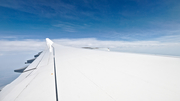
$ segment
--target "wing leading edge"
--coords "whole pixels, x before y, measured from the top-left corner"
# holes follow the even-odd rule
[[[27,67],[27,69],[36,68],[32,71],[27,72],[23,73],[14,81],[10,84],[5,87],[0,93],[0,101],[36,101],[40,100],[49,101],[86,101],[117,101],[121,100],[130,101],[157,101],[161,100],[166,101],[179,101],[180,99],[179,94],[180,96],[180,81],[178,80],[180,76],[179,71],[180,73],[180,59],[178,58],[167,57],[135,54],[115,52],[109,52],[103,51],[82,49],[63,46],[54,43],[50,40],[46,38],[48,47],[34,62]]]

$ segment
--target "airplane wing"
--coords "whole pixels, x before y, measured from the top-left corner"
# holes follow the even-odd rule
[[[0,95],[0,101],[180,101],[180,62],[180,58],[160,56],[146,55],[128,53],[114,52],[82,49],[63,46],[59,45],[52,42],[51,40],[47,39],[48,49],[44,50],[24,71],[18,78],[8,85],[1,90]]]

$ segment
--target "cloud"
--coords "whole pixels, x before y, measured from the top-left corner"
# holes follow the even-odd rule
[[[67,32],[76,32],[75,27],[74,29],[74,25],[70,24],[65,24],[61,23],[59,24],[54,25],[52,26],[58,27]]]
[[[93,47],[110,48],[111,51],[127,52],[138,53],[152,54],[163,55],[167,55],[180,56],[180,52],[179,54],[180,48],[180,35],[173,35],[169,36],[164,36],[153,40],[145,41],[118,41],[102,40],[98,40],[95,38],[90,38],[72,39],[53,39],[54,42],[62,45],[76,47],[83,47],[87,46],[89,47]],[[0,48],[1,46],[0,54],[3,54],[7,52],[27,52],[34,51],[32,52],[43,50],[47,47],[46,46],[45,40],[39,40],[29,39],[25,39],[27,40],[16,41],[0,40]]]
[[[1,49],[0,52],[15,51],[36,51],[45,47],[45,42],[44,41],[36,40],[29,40],[15,41],[4,40],[0,40],[0,45]]]
[[[75,24],[71,22],[72,23],[69,22],[57,21],[56,24],[51,25],[58,28],[60,28],[64,31],[69,32],[78,32],[80,30],[85,29],[91,25],[85,24],[81,25],[76,23],[77,24]]]
[[[180,42],[168,42],[167,40],[169,37],[169,40],[173,40],[172,38],[176,37],[171,37],[165,36],[167,37],[158,38],[162,40],[158,41],[157,41],[158,39],[151,41],[130,41],[132,42],[126,41],[104,41],[98,40],[94,38],[82,39],[57,39],[53,41],[55,42],[64,45],[68,46],[79,47],[85,47],[83,46],[93,47],[110,48],[111,51],[126,52],[137,53],[150,54],[163,55],[180,56],[180,52],[179,54],[180,48]]]
[[[180,43],[180,35],[179,34],[177,35],[168,35],[160,37],[155,39],[157,41],[164,42],[168,43],[166,42],[176,43]],[[179,31],[179,33],[180,33],[180,32]]]

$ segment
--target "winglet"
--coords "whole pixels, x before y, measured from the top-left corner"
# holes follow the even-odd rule
[[[52,41],[48,38],[46,38],[46,42],[50,52],[52,52],[52,47],[53,41]]]

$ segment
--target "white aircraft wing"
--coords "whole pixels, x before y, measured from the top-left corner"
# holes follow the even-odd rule
[[[42,53],[31,65],[27,67],[21,75],[14,81],[1,90],[0,95],[0,101],[180,101],[180,58],[166,57],[162,56],[144,55],[127,53],[113,52],[100,51],[96,50],[91,50],[76,48],[68,47],[55,44],[51,40],[47,39],[48,49],[42,52]]]

